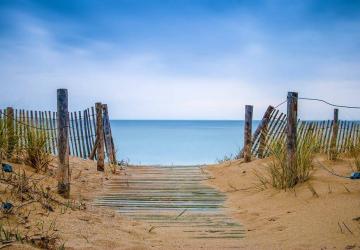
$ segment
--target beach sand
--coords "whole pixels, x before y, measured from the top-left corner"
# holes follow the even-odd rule
[[[319,164],[333,169],[336,173],[349,176],[351,172],[349,160],[339,160],[335,162],[328,161],[324,155],[318,155],[314,161],[315,167],[314,172],[309,181],[298,185],[293,189],[285,191],[277,190],[269,186],[265,188],[261,183],[258,177],[254,174],[254,170],[265,175],[269,159],[258,160],[248,163],[244,163],[240,160],[233,161],[208,167],[207,171],[214,177],[206,182],[226,193],[228,197],[227,206],[232,209],[232,215],[244,225],[247,231],[242,247],[252,249],[360,249],[360,219],[356,220],[360,215],[360,181],[340,178],[330,174],[322,168]],[[316,194],[311,191],[312,187]]]
[[[245,238],[236,241],[236,247],[246,249],[360,249],[360,220],[353,220],[360,216],[360,182],[333,176],[316,166],[314,172],[309,182],[296,186],[294,190],[281,191],[259,185],[259,180],[252,171],[265,172],[267,159],[244,163],[240,160],[232,161],[202,168],[213,177],[204,182],[224,192],[227,196],[226,205],[231,216],[240,223],[244,225],[246,232]],[[72,179],[71,198],[86,204],[86,209],[75,210],[69,209],[65,210],[60,206],[54,208],[54,212],[44,212],[43,208],[33,207],[37,209],[26,224],[18,224],[19,227],[34,226],[38,220],[44,221],[47,225],[54,221],[56,226],[55,231],[60,238],[59,243],[64,243],[65,249],[217,249],[221,248],[221,241],[210,243],[205,240],[199,242],[185,237],[179,232],[170,228],[151,230],[151,225],[144,222],[136,221],[124,217],[110,209],[91,206],[91,200],[101,194],[106,183],[114,180],[127,172],[119,171],[115,175],[108,170],[104,173],[96,171],[96,162],[75,158],[71,158]],[[337,173],[349,175],[350,170],[348,161],[340,160],[335,163],[330,162],[323,156],[318,156],[316,160],[333,168]],[[49,176],[43,178],[40,184],[49,187],[55,191],[56,181],[54,174],[57,163],[53,163]],[[16,170],[23,169],[29,174],[40,177],[45,177],[41,174],[35,174],[32,168],[17,164],[12,164]],[[31,249],[34,247],[14,243],[2,249]],[[308,183],[312,186],[317,195],[310,191]]]

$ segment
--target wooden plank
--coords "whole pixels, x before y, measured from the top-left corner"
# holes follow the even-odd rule
[[[84,120],[83,118],[84,124],[84,130],[85,138],[86,152],[85,157],[87,157],[89,155],[90,151],[90,140],[89,136],[88,123],[87,124],[88,116],[86,108],[84,111]]]
[[[27,134],[28,134],[30,129],[32,129],[28,126],[23,127],[25,128],[25,145],[27,148],[28,144],[27,139]],[[30,114],[29,110],[26,110],[26,123],[27,125],[31,125]]]
[[[58,156],[59,160],[58,183],[58,193],[64,197],[69,199],[70,193],[70,173],[69,160],[69,156],[68,135],[69,137],[68,126],[69,122],[68,115],[68,94],[66,89],[57,89],[57,101],[58,123]]]
[[[74,119],[76,131],[77,137],[77,142],[79,154],[78,157],[83,157],[82,149],[81,145],[81,141],[78,122],[77,116],[77,112],[74,112]]]
[[[49,118],[48,116],[48,112],[46,111],[44,111],[44,120],[46,124],[47,134],[47,143],[49,152],[51,153],[53,152],[52,145],[51,131]]]
[[[329,158],[331,158],[330,153],[331,155],[331,142],[333,135],[333,131],[334,121],[330,121],[329,124],[328,133],[326,141],[326,153],[330,154],[329,155]]]
[[[270,120],[268,126],[268,135],[266,139],[266,143],[267,147],[268,148],[274,136],[274,134],[273,132],[276,127],[276,125],[278,122],[279,119],[281,119],[277,117],[280,112],[280,118],[282,114],[282,113],[277,110],[274,111],[273,116]],[[266,152],[266,150],[264,151]],[[266,153],[264,154],[266,155]]]
[[[11,107],[7,107],[6,118],[6,126],[8,138],[8,139],[7,158],[10,159],[12,158],[12,154],[15,147],[15,138],[14,119],[14,109]]]
[[[116,160],[115,151],[113,143],[111,129],[109,117],[108,113],[108,109],[106,104],[103,104],[103,126],[104,134],[105,146],[108,158],[111,164],[116,164]],[[251,146],[249,149],[251,155]],[[250,132],[250,139],[251,137],[252,136]]]
[[[102,104],[100,103],[96,103],[96,128],[96,136],[98,140],[97,149],[97,170],[100,171],[104,171],[104,157],[105,159],[104,150],[104,138],[103,127],[103,123],[102,118],[103,120],[102,109]]]
[[[38,119],[38,112],[36,111],[34,111],[35,119],[35,125],[34,123],[35,130],[37,137],[39,134],[38,126],[39,128]]]
[[[52,154],[56,155],[56,146],[55,137],[55,133],[53,125],[53,118],[51,114],[51,111],[48,111],[49,121],[49,125],[51,130],[50,133],[51,131],[51,136],[52,150]]]
[[[347,123],[347,121],[342,121],[341,127],[340,132],[341,130],[341,137],[339,139],[339,152],[343,152],[345,142],[345,138]]]
[[[287,154],[286,161],[287,169],[290,171],[296,168],[296,164],[297,158],[296,154],[297,140],[297,119],[298,121],[297,115],[298,97],[298,93],[294,92],[288,92],[287,101],[287,144],[286,142],[287,148],[286,146]]]
[[[268,135],[266,139],[266,146],[264,154],[264,156],[268,156],[268,155],[270,151],[271,144],[275,142],[276,140],[274,139],[278,136],[277,135],[275,131],[278,131],[278,126],[279,122],[281,125],[281,121],[286,117],[285,114],[284,114],[280,112],[280,115],[278,118],[277,116],[279,113],[278,109],[274,112],[274,116],[271,120],[269,124],[269,128]]]
[[[337,157],[337,140],[339,127],[338,114],[339,110],[338,109],[334,109],[334,116],[333,121],[332,134],[330,150],[330,158],[331,160],[335,160]]]
[[[323,148],[326,134],[326,125],[327,127],[326,122],[328,122],[324,120],[324,121],[321,122],[321,135],[319,144],[320,148],[320,152],[323,152]]]
[[[74,136],[72,132],[72,119],[70,114],[72,113],[70,111],[69,113],[69,142],[70,154],[71,156],[75,156],[74,141]]]
[[[254,139],[258,137],[259,137],[258,143],[259,141],[259,147],[257,155],[259,158],[263,158],[264,157],[264,153],[266,146],[266,140],[268,132],[268,125],[270,121],[271,113],[273,112],[274,108],[275,107],[269,106],[264,114],[260,124],[259,124],[258,128],[255,132],[254,137]],[[257,133],[258,135],[258,136],[256,135]]]
[[[71,129],[73,138],[74,148],[75,149],[74,152],[74,156],[80,157],[78,144],[78,139],[76,135],[75,126],[76,126],[74,118],[73,112],[70,113],[71,119]]]
[[[251,157],[252,137],[252,122],[253,110],[253,106],[251,105],[246,105],[245,108],[245,117],[244,136],[244,160],[245,162],[249,162],[251,161]]]
[[[83,121],[81,113],[81,111],[78,111],[79,115],[79,127],[81,135],[81,144],[83,152],[82,157],[83,158],[87,158],[88,153],[86,151],[85,141],[83,125]]]
[[[92,120],[92,116],[89,108],[87,109],[88,119],[88,124],[90,139],[90,148],[94,148],[93,147],[95,143],[95,130],[93,126]]]

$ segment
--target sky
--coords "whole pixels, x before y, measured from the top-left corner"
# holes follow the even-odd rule
[[[244,104],[254,105],[254,119],[260,118],[268,105],[275,105],[285,100],[288,91],[298,91],[300,97],[321,98],[337,104],[360,106],[360,1],[346,0],[262,0],[101,0],[0,0],[0,107],[12,106],[16,108],[44,110],[56,110],[56,88],[68,88],[70,110],[82,110],[99,101],[108,104],[111,119],[244,119]],[[332,107],[315,102],[299,101],[299,115],[301,119],[326,119],[332,116]],[[360,110],[340,110],[340,118],[360,119]]]

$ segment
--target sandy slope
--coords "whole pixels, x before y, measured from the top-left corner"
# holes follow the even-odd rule
[[[54,212],[46,212],[36,204],[27,206],[23,210],[33,210],[29,217],[29,221],[25,224],[18,224],[18,228],[34,228],[38,221],[43,221],[46,229],[51,222],[55,222],[56,227],[55,232],[60,236],[59,243],[64,243],[65,249],[147,249],[152,245],[152,241],[156,241],[155,235],[148,232],[150,226],[145,224],[129,220],[122,217],[112,210],[103,208],[92,207],[89,202],[86,202],[86,210],[78,210],[66,209],[62,206],[54,207]],[[101,192],[102,184],[117,176],[108,172],[102,173],[96,171],[96,162],[72,158],[71,161],[72,175],[71,198],[80,201],[89,201],[97,192]],[[28,175],[32,175],[32,178],[43,178],[44,174],[35,174],[32,168],[23,165],[13,164],[15,171],[25,170]],[[50,187],[52,191],[56,191],[56,181],[53,174],[49,175],[39,183],[44,187]],[[13,243],[8,247],[4,247],[4,249],[32,249],[32,247]],[[55,162],[52,171],[57,167]],[[12,199],[15,205],[19,202]],[[6,198],[3,193],[1,198]],[[4,218],[2,223],[6,223]],[[9,221],[13,221],[12,217]],[[54,194],[59,199],[60,197]]]
[[[270,187],[264,188],[260,186],[258,178],[254,175],[253,171],[265,172],[267,160],[257,160],[250,163],[245,164],[240,161],[233,161],[204,168],[214,177],[205,182],[226,193],[228,197],[226,203],[232,216],[246,227],[246,237],[241,241],[236,241],[236,247],[250,249],[360,249],[360,221],[352,220],[360,215],[360,182],[340,178],[330,175],[317,166],[309,182],[319,197],[314,196],[307,184],[298,185],[294,190],[282,191],[275,190]],[[34,225],[39,218],[47,223],[56,222],[56,231],[60,237],[60,242],[65,244],[65,249],[206,249],[219,249],[221,242],[215,244],[204,241],[200,242],[182,237],[181,232],[168,229],[159,229],[151,230],[151,225],[126,218],[109,209],[99,208],[91,206],[89,201],[103,191],[104,184],[126,173],[122,171],[114,175],[108,171],[104,173],[96,172],[96,162],[72,158],[71,162],[72,174],[72,181],[71,198],[80,201],[86,201],[86,210],[73,210],[56,207],[54,212],[43,214],[41,208],[36,209],[37,214],[33,212],[28,225]],[[320,156],[316,159],[331,167],[339,174],[350,174],[349,161],[340,161],[333,163],[326,161],[324,156]],[[57,184],[54,175],[50,175],[40,183],[45,187],[49,186],[54,191]],[[36,177],[44,177],[40,174],[34,174],[31,168],[21,165],[13,164],[17,170],[22,169]],[[32,247],[14,244],[3,249],[32,249]],[[52,171],[57,167],[55,162]],[[4,197],[2,189],[0,194]]]
[[[264,189],[259,180],[254,174],[254,169],[261,173],[266,173],[266,164],[269,160],[257,160],[246,164],[238,160],[206,168],[214,178],[207,181],[210,185],[214,186],[227,194],[229,198],[226,204],[231,208],[233,216],[245,225],[247,234],[241,247],[257,249],[360,249],[360,221],[353,219],[360,216],[360,181],[351,180],[337,177],[331,175],[319,166],[315,167],[314,173],[309,182],[316,192],[318,197],[311,192],[307,183],[299,185],[292,190],[284,191],[275,190],[271,187]],[[318,161],[326,166],[332,168],[338,173],[347,175],[351,172],[349,161],[340,160],[335,163],[327,161],[325,156],[318,156],[314,164]]]

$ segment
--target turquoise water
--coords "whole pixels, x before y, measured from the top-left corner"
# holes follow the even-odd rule
[[[243,145],[243,133],[244,121],[211,121],[145,120],[112,120],[111,125],[113,137],[117,148],[117,158],[127,160],[132,164],[171,165],[183,165],[206,164],[214,163],[225,156],[236,155]],[[253,131],[258,124],[258,120],[253,122]]]

